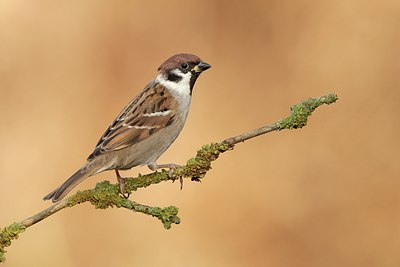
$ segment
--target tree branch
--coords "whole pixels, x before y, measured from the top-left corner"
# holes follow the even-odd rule
[[[130,178],[126,179],[125,191],[130,193],[140,188],[144,188],[165,181],[185,178],[189,178],[193,181],[200,181],[211,168],[211,163],[217,159],[220,154],[233,149],[236,144],[269,132],[286,129],[295,129],[304,127],[307,123],[307,119],[316,108],[324,104],[331,104],[337,101],[337,97],[334,93],[316,98],[311,98],[291,107],[291,114],[287,117],[277,122],[234,137],[229,138],[219,143],[213,143],[204,146],[198,151],[196,156],[188,160],[185,165],[176,169],[170,178],[168,172],[164,170],[145,175],[140,175],[135,178]],[[89,202],[99,209],[105,209],[111,207],[124,208],[136,212],[140,212],[158,218],[163,224],[166,229],[170,228],[172,224],[179,224],[180,220],[178,216],[178,208],[171,206],[165,208],[153,207],[141,204],[120,196],[117,184],[112,184],[108,181],[104,181],[97,184],[94,189],[79,191],[75,194],[22,221],[14,223],[0,230],[0,262],[5,262],[5,248],[11,245],[12,240],[17,239],[19,234],[23,232],[29,227],[37,223],[59,211],[67,207],[72,207],[80,203]]]

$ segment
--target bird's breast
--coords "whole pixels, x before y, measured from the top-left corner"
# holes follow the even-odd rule
[[[179,112],[175,117],[173,123],[150,136],[146,139],[140,142],[133,146],[120,150],[120,152],[113,163],[113,168],[121,169],[122,170],[126,169],[130,169],[136,166],[141,166],[150,164],[156,162],[159,157],[163,154],[176,139],[182,130],[188,114],[187,109],[183,112]]]

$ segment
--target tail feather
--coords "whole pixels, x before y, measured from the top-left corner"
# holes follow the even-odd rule
[[[91,176],[91,173],[87,171],[87,168],[81,168],[60,186],[50,193],[43,198],[43,200],[52,200],[52,202],[57,202],[63,198],[76,186],[85,179],[90,176]]]

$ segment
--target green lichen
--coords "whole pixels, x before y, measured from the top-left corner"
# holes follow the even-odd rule
[[[224,143],[210,143],[212,144],[205,145],[199,150],[197,152],[196,156],[192,158],[187,161],[186,165],[181,168],[176,169],[173,176],[180,177],[190,177],[194,180],[198,180],[204,177],[207,172],[211,169],[211,163],[217,159],[221,153],[225,152],[225,151],[233,149],[233,145],[231,145]]]
[[[159,172],[155,172],[147,175],[140,175],[136,178],[132,178],[126,179],[125,184],[125,190],[128,192],[137,191],[137,189],[141,188],[145,188],[153,184],[157,184],[161,182],[169,180],[170,178],[167,171],[163,170]]]
[[[291,106],[291,114],[287,118],[283,119],[276,123],[278,130],[289,129],[296,129],[304,127],[307,123],[308,118],[316,108],[324,104],[330,105],[338,100],[338,98],[336,94],[330,94],[325,96],[316,98],[311,98],[298,104]]]
[[[109,207],[123,207],[126,203],[125,199],[119,195],[118,186],[110,183],[109,181],[104,181],[96,184],[96,186],[94,189],[81,191],[78,192],[73,196],[68,199],[68,206],[71,207],[77,204],[82,203],[88,201],[98,209],[105,209]]]
[[[162,222],[165,229],[170,229],[172,224],[178,224],[180,223],[180,219],[177,215],[179,210],[178,208],[174,206],[170,206],[165,208],[154,207],[150,207],[142,206],[141,210],[137,210],[139,211],[150,215],[157,218]]]
[[[17,239],[19,234],[25,231],[26,227],[20,223],[16,222],[7,227],[0,229],[0,262],[4,262],[6,260],[5,256],[6,250],[5,252],[5,247],[7,247],[11,245],[12,240]]]
[[[178,224],[180,223],[180,219],[177,215],[179,210],[177,207],[173,206],[169,206],[169,207],[162,209],[158,212],[159,216],[156,216],[157,218],[161,220],[163,224],[165,229],[170,229],[172,224]]]

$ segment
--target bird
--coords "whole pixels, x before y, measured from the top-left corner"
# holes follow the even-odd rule
[[[124,195],[124,184],[125,178],[120,175],[119,170],[128,170],[134,167],[147,165],[150,170],[155,171],[162,168],[169,168],[169,173],[179,166],[173,163],[163,164],[157,164],[157,159],[166,151],[179,135],[185,123],[189,110],[193,89],[197,79],[203,71],[209,69],[211,65],[201,60],[197,55],[183,53],[172,56],[159,66],[157,76],[132,100],[126,106],[106,130],[81,168],[55,190],[46,195],[43,199],[57,202],[64,198],[70,191],[86,178],[108,170],[115,170],[120,193]]]

